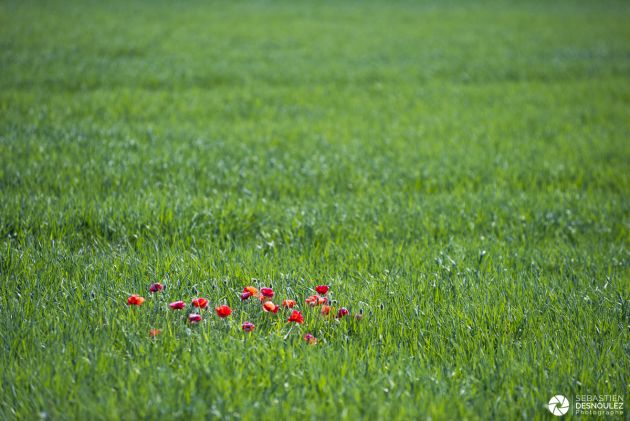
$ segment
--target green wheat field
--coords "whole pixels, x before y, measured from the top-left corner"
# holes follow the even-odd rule
[[[553,419],[546,405],[553,395],[604,394],[630,399],[630,11],[627,1],[83,1],[0,1],[0,420],[264,419],[399,420]],[[288,310],[265,314],[256,299],[241,301],[243,286],[273,287],[276,302],[294,298],[305,323],[287,323]],[[304,302],[318,284],[329,284],[331,305],[349,309],[347,318],[325,317]],[[194,297],[206,297],[210,303],[198,325],[186,321]],[[224,303],[234,311],[223,321],[213,310]],[[142,306],[127,306],[131,293],[147,299]],[[184,311],[169,310],[168,302],[185,300]],[[151,295],[149,284],[163,282],[165,290]],[[240,329],[245,320],[257,325],[252,333]],[[302,339],[307,332],[318,338],[315,345]]]

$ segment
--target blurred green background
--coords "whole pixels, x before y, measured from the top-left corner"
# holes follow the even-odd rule
[[[0,418],[107,419],[164,418],[424,418],[528,418],[550,416],[544,405],[556,393],[627,394],[630,319],[628,254],[630,202],[630,4],[622,1],[496,1],[342,2],[237,1],[231,2],[0,2],[0,346]],[[308,310],[306,325],[296,332],[239,303],[238,292],[254,277],[283,296],[303,302],[310,286],[329,282],[339,304],[366,315],[363,321],[326,322]],[[210,317],[194,331],[153,300],[134,312],[125,306],[127,294],[146,293],[149,283],[160,280],[167,284],[164,300],[187,299],[199,294],[236,308],[230,328]],[[238,321],[251,318],[259,327],[249,340],[243,340]],[[307,347],[300,338],[308,330],[320,338],[317,347]],[[152,342],[147,331],[157,326],[165,333]]]

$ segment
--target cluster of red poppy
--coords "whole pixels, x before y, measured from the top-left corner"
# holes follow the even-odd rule
[[[277,314],[281,308],[291,311],[287,319],[288,323],[303,324],[304,320],[303,313],[293,308],[297,306],[297,301],[290,299],[284,299],[279,307],[272,300],[275,294],[272,288],[264,287],[259,290],[252,286],[246,286],[240,295],[241,301],[246,301],[253,297],[260,301],[262,310],[267,313]],[[314,288],[317,293],[306,298],[305,303],[311,307],[321,306],[320,313],[324,316],[335,314],[327,295],[330,289],[328,285],[319,285]],[[197,324],[201,322],[203,318],[199,311],[207,308],[209,304],[208,299],[201,297],[192,299],[191,304],[196,310],[188,315],[188,323]],[[229,317],[233,311],[228,305],[221,305],[214,308],[217,317],[224,318]],[[134,294],[127,298],[128,306],[141,306],[145,301],[144,297]],[[173,310],[182,310],[186,308],[186,303],[180,300],[169,303],[168,307]],[[162,283],[152,283],[149,288],[150,293],[158,293],[165,289]],[[243,332],[253,332],[256,326],[248,321],[244,321],[241,326]],[[317,343],[317,339],[310,333],[306,333],[303,338],[305,342],[312,345]],[[349,315],[349,310],[342,306],[336,313],[336,317],[340,319]],[[162,333],[159,329],[153,329],[149,332],[152,338]],[[354,317],[359,320],[362,315],[358,314]]]

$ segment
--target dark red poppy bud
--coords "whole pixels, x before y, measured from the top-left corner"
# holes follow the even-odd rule
[[[337,314],[337,318],[341,318],[349,314],[349,311],[344,307],[343,307],[339,309]]]
[[[184,309],[186,305],[184,301],[176,301],[169,304],[169,307],[174,310],[179,310]]]
[[[154,283],[150,285],[149,290],[152,293],[156,293],[163,290],[164,288],[164,286],[160,283]]]

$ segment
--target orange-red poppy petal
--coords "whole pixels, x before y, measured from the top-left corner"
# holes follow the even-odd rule
[[[127,304],[130,305],[141,306],[144,302],[145,300],[146,299],[136,294],[132,294],[132,295],[128,297]]]
[[[290,300],[291,299],[287,300],[283,300],[281,305],[285,308],[291,308],[295,307],[297,303],[296,302],[295,300]]]
[[[299,311],[293,310],[293,311],[291,315],[288,319],[288,322],[294,322],[300,324],[302,324],[304,321],[303,315]]]
[[[192,305],[195,307],[203,309],[207,307],[208,303],[208,301],[206,298],[200,297],[192,300]]]
[[[232,312],[231,308],[230,307],[226,305],[221,305],[223,306],[216,307],[215,310],[217,315],[222,318],[228,317]]]

